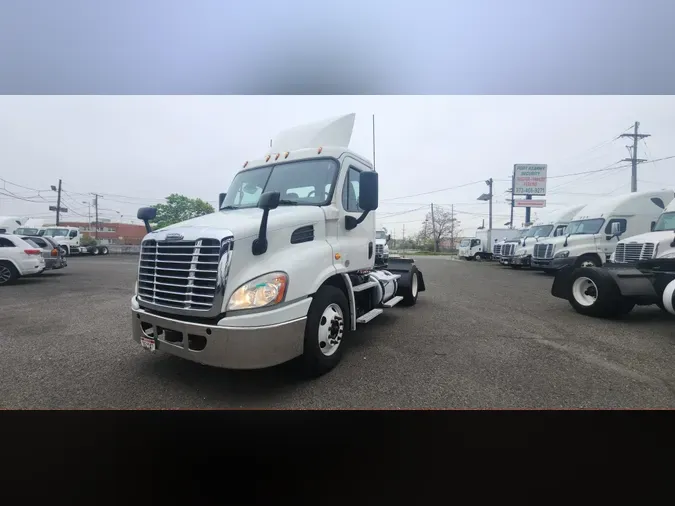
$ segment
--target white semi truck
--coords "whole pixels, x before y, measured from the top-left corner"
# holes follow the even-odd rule
[[[668,313],[675,314],[675,201],[673,199],[656,221],[651,223],[651,232],[637,235],[619,241],[609,263],[603,268],[562,269],[556,276],[552,289],[552,295],[567,300],[576,311],[585,315],[599,317],[617,317],[629,313],[635,305],[650,305],[655,304]]]
[[[39,230],[38,235],[42,236],[46,236],[51,238],[58,243],[63,252],[64,256],[77,255],[105,255],[109,254],[109,250],[107,246],[101,245],[91,245],[85,246],[81,244],[83,237],[79,229],[75,227],[69,227],[55,226],[53,227],[44,227]]]
[[[546,272],[553,273],[568,265],[579,267],[603,266],[613,253],[621,237],[628,238],[650,230],[651,224],[671,202],[675,195],[672,190],[637,192],[599,199],[585,206],[569,223],[564,236],[540,241],[533,248],[532,267],[541,269]]]
[[[518,248],[529,229],[529,227],[518,229],[513,229],[513,233],[511,237],[506,237],[494,245],[494,249],[498,252],[493,256],[500,264],[504,264],[504,259],[509,258],[513,255],[514,251]]]
[[[388,265],[389,257],[389,248],[388,244],[391,238],[391,237],[385,227],[380,229],[376,230],[375,243],[375,266],[384,266]]]
[[[541,239],[558,237],[563,235],[569,222],[577,213],[583,209],[584,205],[579,205],[573,207],[555,211],[551,213],[545,218],[534,223],[532,227],[528,229],[521,241],[513,248],[509,247],[508,251],[505,251],[500,260],[502,264],[510,266],[515,269],[519,269],[523,267],[529,267],[531,263],[531,259],[535,246]]]
[[[489,260],[499,257],[501,246],[505,240],[520,236],[520,231],[515,229],[502,228],[496,229],[477,229],[476,236],[462,239],[458,248],[458,257],[468,260]]]
[[[390,258],[388,269],[375,269],[375,211],[378,206],[378,174],[369,160],[348,149],[356,116],[352,114],[331,120],[282,132],[273,144],[275,150],[260,159],[246,162],[235,176],[226,194],[221,194],[218,212],[152,231],[150,223],[157,215],[154,208],[139,208],[138,215],[149,231],[142,242],[135,292],[131,300],[132,338],[148,351],[158,350],[206,365],[235,369],[265,368],[297,358],[307,375],[316,376],[328,372],[341,360],[344,337],[398,303],[412,307],[425,287],[423,276],[412,259]]]

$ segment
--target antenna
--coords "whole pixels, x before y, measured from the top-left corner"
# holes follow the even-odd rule
[[[375,116],[373,113],[372,118],[372,133],[373,153],[373,168],[375,172]]]

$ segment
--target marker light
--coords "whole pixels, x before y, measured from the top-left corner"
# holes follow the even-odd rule
[[[247,161],[243,164],[243,168],[246,168],[249,162]]]
[[[318,150],[318,152],[316,153],[321,154],[323,148],[321,147],[319,147]]]
[[[288,158],[288,157],[290,153],[288,152],[286,152],[284,157],[285,159]]]
[[[266,162],[268,162],[271,156],[271,155],[268,154],[265,159]]]
[[[279,159],[281,153],[277,153],[275,157],[275,161]]]

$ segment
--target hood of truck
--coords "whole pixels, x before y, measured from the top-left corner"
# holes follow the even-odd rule
[[[220,211],[181,222],[152,232],[146,235],[145,239],[159,238],[161,240],[163,235],[182,229],[191,229],[193,234],[208,236],[212,230],[227,230],[232,232],[236,241],[258,235],[263,212],[260,208],[244,208],[246,209],[228,210]],[[281,229],[313,224],[325,220],[324,212],[319,206],[281,206],[269,212],[267,231],[272,232]]]
[[[635,242],[640,243],[660,243],[666,241],[672,241],[675,237],[675,231],[659,231],[657,232],[650,232],[629,237],[620,241],[621,244],[627,243],[631,243]]]

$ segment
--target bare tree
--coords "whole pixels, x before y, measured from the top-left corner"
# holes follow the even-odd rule
[[[445,239],[449,239],[451,243],[451,248],[454,249],[454,243],[456,238],[461,234],[460,223],[458,219],[454,217],[452,212],[440,206],[434,206],[433,221],[431,212],[427,213],[419,234],[421,240],[431,240],[435,246],[436,250],[440,250],[440,243]]]

